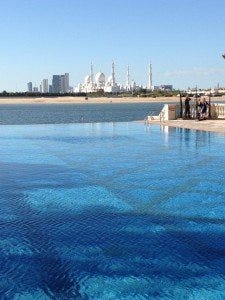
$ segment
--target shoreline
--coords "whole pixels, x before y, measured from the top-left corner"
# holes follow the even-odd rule
[[[112,97],[88,98],[88,100],[85,100],[85,97],[58,97],[46,98],[48,97],[28,98],[23,97],[19,98],[0,98],[0,105],[7,104],[62,104],[100,104],[123,103],[157,103],[162,102],[164,103],[179,102],[179,97],[160,97],[156,98],[142,97]]]
[[[6,104],[14,105],[15,104],[90,104],[95,104],[128,103],[136,103],[134,104],[141,103],[175,103],[180,104],[180,96],[175,96],[173,97],[158,97],[154,98],[150,97],[110,97],[88,98],[88,100],[85,100],[85,97],[41,97],[35,98],[31,97],[25,98],[26,97],[16,98],[0,98],[0,106]],[[211,100],[213,102],[225,102],[225,97],[212,97]],[[196,100],[191,100],[194,101]]]
[[[3,105],[31,105],[46,104],[50,105],[53,104],[57,105],[68,104],[128,104],[136,104],[140,103],[144,104],[159,103],[171,103],[180,104],[180,96],[175,97],[159,97],[155,98],[143,97],[112,97],[108,98],[104,97],[96,98],[89,98],[86,101],[84,97],[63,97],[45,98],[47,97],[39,98],[0,98],[0,108],[2,104]],[[179,128],[183,128],[195,130],[208,131],[225,134],[225,120],[221,119],[213,120],[206,120],[198,122],[194,120],[185,120],[179,119],[177,120],[172,120],[164,122],[154,121],[150,121],[149,124],[154,124],[163,126],[167,126]],[[212,97],[211,100],[213,102],[218,102],[225,103],[225,97]],[[144,122],[144,120],[134,121],[137,122]]]

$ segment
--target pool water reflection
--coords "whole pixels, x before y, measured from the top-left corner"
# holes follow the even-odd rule
[[[1,203],[0,210],[0,299],[224,299],[225,295],[225,202],[225,142],[224,135],[204,132],[155,126],[146,126],[141,123],[92,123],[86,124],[4,126],[0,127],[0,199]]]

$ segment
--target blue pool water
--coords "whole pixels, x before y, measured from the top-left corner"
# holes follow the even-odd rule
[[[225,168],[225,142],[224,135],[204,132],[155,126],[146,126],[142,123],[108,123],[0,126],[0,225],[0,299],[22,300],[27,299],[203,299],[225,299]]]

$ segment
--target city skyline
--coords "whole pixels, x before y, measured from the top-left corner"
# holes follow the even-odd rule
[[[61,94],[69,93],[73,91],[73,89],[74,88],[70,87],[69,78],[69,73],[66,73],[62,74],[56,74],[52,75],[52,79],[51,81],[46,78],[41,80],[40,84],[33,84],[32,80],[28,82],[26,92],[33,93],[33,92],[48,93],[56,93],[54,94],[63,93]]]
[[[83,80],[75,86],[70,86],[69,79],[70,76],[68,72],[63,75],[52,75],[52,80],[50,81],[47,79],[42,79],[40,85],[34,84],[30,80],[27,84],[26,92],[33,92],[62,94],[75,92],[76,93],[90,93],[94,92],[103,91],[107,93],[115,93],[128,92],[139,91],[143,89],[147,89],[149,91],[158,90],[173,91],[173,85],[163,84],[158,85],[154,85],[153,82],[152,64],[149,63],[147,72],[146,77],[146,84],[144,85],[138,83],[134,80],[132,72],[130,65],[127,65],[126,76],[123,82],[117,82],[117,74],[114,61],[112,61],[111,66],[111,72],[107,74],[101,71],[97,72],[98,73],[94,72],[94,67],[92,62],[91,62],[89,71]]]
[[[109,63],[113,58],[116,62],[119,82],[123,82],[127,64],[135,70],[134,77],[135,81],[146,86],[146,76],[143,72],[150,60],[154,67],[154,84],[158,85],[162,83],[172,84],[176,88],[187,88],[188,86],[213,87],[219,84],[225,87],[225,61],[221,58],[224,52],[223,29],[225,22],[223,15],[225,4],[223,0],[208,1],[210,0],[188,1],[153,1],[143,0],[137,1],[102,0],[90,1],[86,0],[48,1],[39,0],[38,6],[35,0],[11,0],[0,3],[1,19],[1,31],[0,35],[3,42],[0,50],[2,79],[0,83],[0,90],[15,91],[21,91],[25,90],[24,82],[31,80],[37,84],[44,78],[50,78],[51,74],[62,74],[66,69],[71,75],[71,85],[75,86],[85,77],[90,61],[94,61],[99,70],[108,70]]]

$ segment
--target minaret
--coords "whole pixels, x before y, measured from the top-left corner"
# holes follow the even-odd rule
[[[93,66],[92,61],[91,64],[90,72],[91,82],[92,87],[94,84],[94,79]]]
[[[130,89],[130,69],[128,64],[127,69],[127,83],[126,86],[127,84],[127,89]]]
[[[147,89],[152,90],[152,65],[150,62],[149,67],[148,80]]]
[[[115,70],[114,61],[112,61],[112,84],[114,87],[115,83]]]

